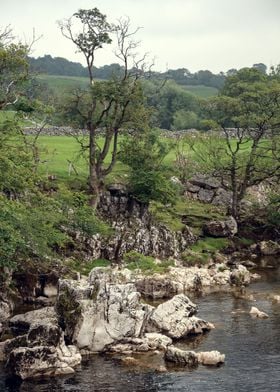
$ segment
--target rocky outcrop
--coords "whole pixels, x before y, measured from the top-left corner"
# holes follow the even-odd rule
[[[111,284],[104,281],[100,281],[95,285],[91,285],[86,282],[64,281],[60,282],[57,307],[60,323],[60,325],[65,326],[65,331],[67,338],[81,349],[91,352],[96,352],[105,351],[107,347],[128,338],[137,338],[141,336],[144,330],[146,322],[153,307],[140,303],[140,295],[133,284]]]
[[[190,198],[198,200],[205,203],[211,203],[215,205],[220,206],[227,207],[231,203],[232,197],[232,192],[227,190],[223,189],[220,182],[216,179],[210,176],[206,175],[198,174],[186,182],[185,186],[186,192],[186,196],[190,197]]]
[[[190,334],[199,334],[210,330],[215,327],[211,324],[192,315],[196,312],[196,306],[190,301],[188,297],[183,294],[174,296],[171,300],[159,305],[151,314],[146,329],[149,332],[161,332],[172,338],[178,339]]]
[[[212,289],[223,286],[228,287],[232,285],[240,286],[249,284],[256,276],[250,273],[247,268],[241,265],[235,265],[230,267],[223,263],[218,263],[210,266],[201,268],[197,267],[191,267],[187,268],[181,267],[169,267],[168,271],[162,274],[156,273],[144,274],[140,271],[131,271],[125,268],[119,269],[120,268],[102,267],[94,268],[89,275],[89,281],[91,285],[104,279],[109,283],[113,284],[133,283],[138,291],[143,297],[155,299],[167,298],[171,298],[175,295],[185,293],[192,291],[202,291],[212,287]]]
[[[64,334],[58,323],[57,316],[54,308],[45,308],[28,312],[25,314],[16,316],[11,319],[9,324],[14,334],[20,333],[21,335],[4,342],[3,352],[3,356],[7,361],[7,369],[13,374],[23,379],[43,376],[47,376],[74,373],[74,367],[81,363],[81,356],[76,347],[71,345],[66,346],[64,339]]]
[[[124,254],[133,250],[142,254],[167,259],[171,257],[177,258],[189,245],[194,243],[196,238],[186,225],[183,230],[175,232],[171,230],[163,224],[157,222],[149,211],[147,205],[139,202],[129,195],[125,189],[116,184],[109,188],[107,192],[103,193],[98,207],[98,211],[101,216],[110,223],[114,231],[111,236],[106,238],[98,234],[90,237],[83,236],[78,232],[69,233],[74,237],[75,242],[79,244],[79,252],[83,254],[85,260],[104,258],[111,260],[121,260]]]
[[[204,234],[213,237],[233,237],[238,231],[237,223],[235,219],[232,217],[230,217],[225,220],[210,221],[204,225],[203,230]]]

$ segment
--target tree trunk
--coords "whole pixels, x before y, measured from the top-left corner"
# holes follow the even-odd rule
[[[96,160],[96,149],[95,134],[95,130],[92,125],[93,124],[89,124],[89,179],[89,186],[90,198],[89,202],[93,209],[96,209],[100,199],[101,183],[99,176],[98,176]]]

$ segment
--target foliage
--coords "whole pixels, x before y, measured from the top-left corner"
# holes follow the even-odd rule
[[[164,158],[170,150],[172,146],[166,141],[160,139],[156,132],[146,132],[141,135],[135,135],[125,139],[122,144],[121,151],[118,158],[125,164],[129,166],[130,170],[128,177],[128,181],[131,192],[136,198],[143,202],[148,203],[151,201],[159,201],[165,204],[168,203],[174,203],[176,198],[176,186],[172,184],[168,176],[168,172],[166,167],[163,163]]]
[[[280,83],[266,75],[256,69],[243,69],[227,78],[223,91],[223,95],[208,101],[206,105],[211,122],[211,126],[219,131],[215,137],[204,135],[190,141],[192,148],[201,164],[201,171],[207,171],[220,180],[223,187],[233,192],[232,203],[230,207],[230,213],[237,219],[240,214],[240,205],[249,187],[260,183],[264,180],[271,177],[280,178],[280,130],[279,126],[280,120]],[[202,155],[200,146],[204,144],[204,152]]]
[[[267,221],[269,225],[269,226],[275,228],[279,233],[280,229],[280,197],[279,193],[271,193],[269,203],[267,209]]]
[[[173,265],[175,263],[172,261],[164,261],[157,263],[153,257],[143,255],[143,254],[133,251],[129,251],[131,252],[126,253],[123,258],[125,264],[128,269],[133,270],[140,270],[145,273],[162,273],[167,272],[169,267]]]
[[[20,43],[17,44],[13,43],[4,44],[6,43],[0,42],[0,111],[7,107],[16,103],[19,97],[24,84],[28,77],[28,69],[27,56],[28,50],[27,46]]]
[[[81,192],[77,192],[71,191],[65,188],[61,187],[59,192],[57,193],[56,198],[60,206],[63,218],[64,225],[69,229],[72,229],[76,231],[79,231],[83,234],[90,236],[94,235],[98,233],[104,236],[108,236],[112,234],[112,230],[105,222],[98,218],[88,203],[89,199],[87,195]]]
[[[12,201],[1,195],[0,200],[0,250],[0,267],[7,266],[14,266],[19,262],[29,258],[44,260],[48,260],[49,256],[54,255],[53,250],[55,246],[62,246],[67,237],[59,230],[58,225],[60,223],[61,217],[58,207],[55,203],[50,200],[40,196],[40,197],[33,196],[31,200]]]

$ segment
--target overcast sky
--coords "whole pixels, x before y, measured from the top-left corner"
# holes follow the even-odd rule
[[[35,57],[47,54],[68,58],[73,61],[83,62],[81,55],[77,54],[73,45],[62,37],[56,22],[61,19],[69,17],[80,8],[88,9],[96,7],[106,14],[109,21],[113,22],[121,16],[129,16],[134,27],[142,26],[138,36],[141,41],[142,52],[150,52],[151,57],[156,59],[156,70],[174,69],[184,67],[193,72],[202,69],[208,69],[214,72],[225,71],[231,68],[239,68],[261,62],[269,66],[280,63],[280,0],[0,0],[0,26],[11,25],[19,36],[29,39],[32,37],[32,28],[34,27],[37,35],[44,35],[36,44],[33,53]],[[97,66],[114,62],[109,45],[105,50],[100,50],[97,55],[96,62]]]

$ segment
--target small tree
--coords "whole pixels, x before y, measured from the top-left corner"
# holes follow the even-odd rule
[[[124,163],[129,166],[130,170],[128,180],[130,191],[137,199],[147,204],[151,201],[158,201],[164,204],[170,203],[174,203],[176,199],[176,186],[170,180],[170,173],[163,161],[166,156],[173,146],[165,140],[161,140],[156,132],[145,132],[140,136],[132,136],[128,138],[122,143],[122,147],[119,158]]]
[[[105,177],[112,171],[117,159],[119,133],[127,129],[141,129],[146,118],[143,102],[143,94],[139,79],[143,75],[145,63],[145,56],[137,61],[135,53],[138,43],[132,39],[137,30],[130,32],[130,23],[128,19],[121,19],[116,27],[108,23],[106,16],[96,8],[89,10],[80,10],[69,19],[60,23],[62,34],[73,42],[77,48],[85,57],[88,69],[89,85],[88,89],[83,91],[75,91],[73,95],[69,97],[63,109],[66,119],[73,125],[88,129],[89,143],[81,147],[89,150],[89,189],[91,196],[91,205],[95,208],[98,203]],[[121,72],[114,76],[108,81],[94,81],[93,67],[96,51],[112,41],[110,36],[114,33],[116,35],[117,45],[116,55],[122,64]],[[104,135],[104,145],[98,143],[99,132],[101,128]],[[105,164],[106,159],[111,152],[109,163]],[[79,27],[74,24],[73,19],[78,23]]]
[[[238,219],[240,212],[240,206],[248,188],[270,178],[274,178],[279,182],[280,172],[280,84],[277,80],[273,80],[255,69],[243,69],[226,80],[222,95],[209,101],[207,105],[208,114],[211,119],[211,126],[218,130],[218,134],[206,135],[191,140],[191,145],[204,169],[220,180],[224,188],[232,191],[232,202],[229,209],[232,216]]]

